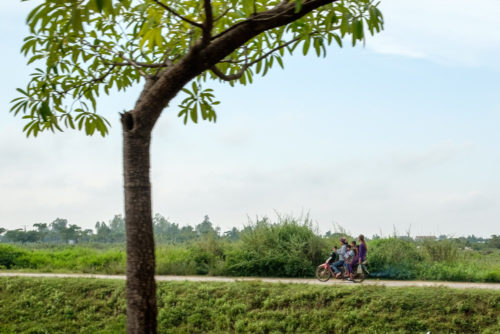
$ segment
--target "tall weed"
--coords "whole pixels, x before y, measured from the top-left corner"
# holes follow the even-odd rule
[[[444,262],[450,262],[458,260],[459,250],[456,244],[449,240],[441,240],[437,241],[431,240],[425,240],[422,245],[424,251],[431,261]]]
[[[312,224],[309,220],[299,221],[290,217],[280,217],[278,223],[272,223],[267,219],[262,219],[244,229],[241,234],[241,241],[236,248],[226,253],[226,263],[225,272],[232,275],[300,277],[313,275],[315,266],[324,260],[326,251],[328,247],[325,240],[313,233]]]

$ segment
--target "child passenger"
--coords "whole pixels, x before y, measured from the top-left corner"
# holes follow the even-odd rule
[[[351,274],[350,267],[350,265],[352,261],[356,255],[351,245],[347,245],[346,248],[347,249],[346,254],[345,260],[344,264],[345,272]]]
[[[336,246],[334,246],[331,253],[329,258],[327,259],[326,263],[330,265],[331,266],[338,260],[338,256],[337,251],[338,253],[338,247]]]

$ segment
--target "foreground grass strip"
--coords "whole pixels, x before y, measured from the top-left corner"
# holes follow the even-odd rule
[[[217,282],[158,282],[159,333],[304,333],[318,332],[337,333],[435,333],[500,333],[500,291],[467,290],[463,291],[444,288],[389,288],[374,286],[314,286],[298,284],[274,284],[255,282],[221,283]],[[117,280],[26,278],[10,278],[0,278],[0,333],[123,333],[125,326],[125,306],[124,281]]]

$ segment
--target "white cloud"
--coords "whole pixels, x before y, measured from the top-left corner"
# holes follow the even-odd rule
[[[390,167],[391,172],[402,172],[404,173],[415,172],[429,169],[451,162],[461,156],[463,157],[465,153],[471,150],[473,148],[468,144],[464,144],[460,145],[449,142],[444,143],[438,143],[425,148],[410,150],[408,148],[391,152],[380,161],[379,164],[382,168]]]
[[[500,1],[494,0],[479,0],[475,1],[457,0],[382,0],[381,7],[385,20],[385,31],[373,38],[368,38],[367,47],[379,53],[392,54],[420,58],[424,57],[438,62],[474,66],[498,66],[494,60],[500,58]]]
[[[496,204],[497,201],[494,200],[487,195],[482,192],[477,190],[460,193],[453,193],[440,199],[439,204],[442,210],[457,212],[479,211],[487,209]]]
[[[97,219],[107,219],[122,209],[122,193],[120,157],[120,150],[114,141],[97,137],[87,137],[70,132],[59,134],[43,134],[36,138],[26,138],[20,127],[13,126],[7,127],[1,126],[0,133],[0,226],[9,228],[32,224],[41,221],[50,222],[58,216],[68,218],[72,223],[91,228]],[[90,149],[97,146],[100,149]]]

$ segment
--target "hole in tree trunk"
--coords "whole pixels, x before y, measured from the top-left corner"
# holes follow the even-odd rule
[[[132,130],[134,126],[134,122],[132,114],[130,112],[126,112],[121,115],[122,124],[127,131],[131,131]]]

